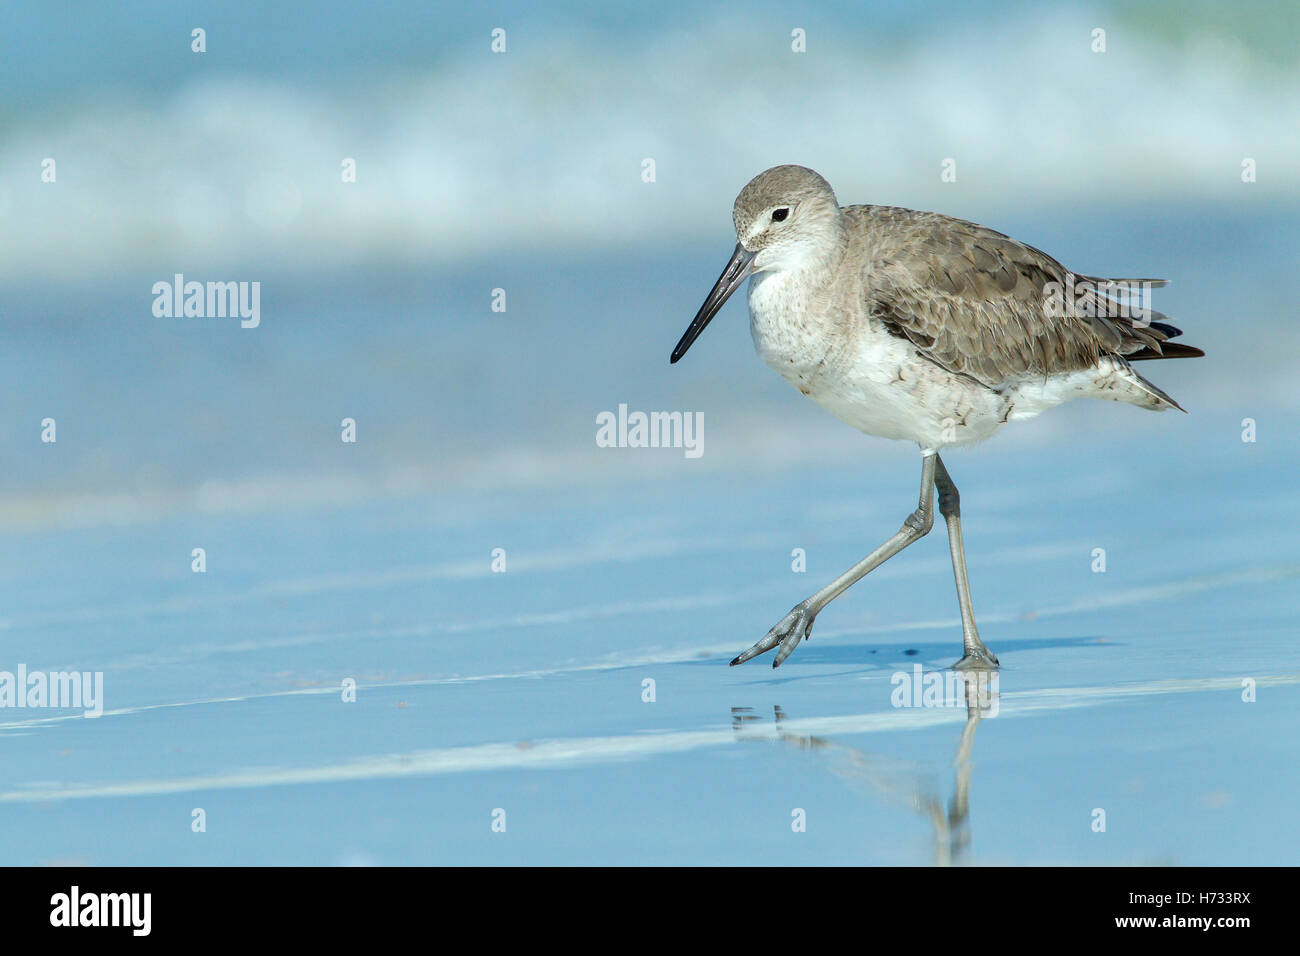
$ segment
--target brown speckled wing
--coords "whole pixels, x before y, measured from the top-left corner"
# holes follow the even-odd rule
[[[1139,320],[1122,315],[1122,298],[1105,283],[1165,284],[1162,280],[1104,279],[1072,273],[1049,255],[986,227],[941,215],[891,207],[862,206],[845,209],[849,227],[870,251],[871,268],[863,289],[869,314],[892,334],[909,339],[921,353],[949,371],[966,374],[990,388],[1024,375],[1050,375],[1090,367],[1104,354],[1136,358],[1163,357],[1161,342],[1180,333],[1154,310]],[[1176,355],[1199,354],[1199,350],[1180,345]],[[1060,290],[1054,301],[1050,290]]]

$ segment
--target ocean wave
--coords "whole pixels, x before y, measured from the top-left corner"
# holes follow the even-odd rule
[[[420,69],[403,66],[343,83],[301,77],[213,72],[156,92],[114,85],[16,116],[0,144],[0,277],[91,276],[129,266],[159,271],[246,271],[258,264],[327,268],[381,262],[450,262],[512,250],[662,243],[728,230],[730,199],[753,173],[778,162],[800,161],[824,172],[845,201],[873,201],[967,212],[994,198],[1017,206],[1124,200],[1262,202],[1300,194],[1296,178],[1278,174],[1300,163],[1300,127],[1286,122],[1300,91],[1300,68],[1249,56],[1239,44],[1210,33],[1171,40],[1114,19],[1105,54],[1090,50],[1095,13],[1066,10],[1032,20],[1010,10],[978,21],[930,22],[923,33],[871,32],[868,17],[839,32],[809,25],[806,53],[793,53],[786,17],[772,14],[612,35],[568,28],[516,30],[505,54],[491,55],[486,41]],[[56,183],[40,182],[41,160],[56,159]],[[1258,162],[1258,183],[1240,181],[1245,158]],[[939,179],[943,160],[956,160],[957,182]],[[356,183],[342,182],[342,162],[356,160]],[[654,159],[655,182],[641,178],[645,159]]]

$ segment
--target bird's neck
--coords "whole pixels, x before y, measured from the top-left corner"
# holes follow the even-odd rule
[[[842,213],[837,209],[817,244],[798,271],[802,272],[803,282],[812,288],[820,287],[827,282],[837,273],[847,254],[849,245],[849,233],[845,225]]]
[[[820,232],[815,240],[806,240],[767,270],[793,282],[793,284],[809,293],[821,288],[831,281],[840,268],[847,254],[849,245],[849,234],[838,216],[826,229]]]

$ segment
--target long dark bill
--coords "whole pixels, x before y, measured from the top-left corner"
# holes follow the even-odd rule
[[[670,364],[675,363],[682,357],[731,295],[750,274],[755,253],[747,251],[738,243],[729,262],[696,315],[672,352]]]

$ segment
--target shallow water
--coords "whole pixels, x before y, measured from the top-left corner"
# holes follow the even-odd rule
[[[0,701],[6,671],[103,673],[103,709],[0,707],[0,861],[11,864],[1000,863],[1295,864],[1300,857],[1300,673],[1296,325],[1291,289],[1297,256],[1296,125],[1280,122],[1300,86],[1282,6],[1224,20],[1210,3],[1159,19],[1123,6],[1040,15],[983,2],[952,16],[927,4],[827,5],[806,15],[807,55],[794,55],[784,6],[618,12],[592,22],[583,5],[503,5],[511,53],[494,57],[481,15],[399,3],[228,8],[207,13],[211,52],[189,53],[190,14],[124,2],[94,18],[79,8],[17,12],[0,80],[0,381]],[[1076,402],[945,458],[961,492],[974,602],[984,638],[1003,661],[995,694],[973,710],[960,694],[898,707],[901,688],[939,678],[960,653],[960,626],[942,527],[835,601],[786,665],[726,666],[790,608],[890,535],[916,503],[916,450],[859,436],[799,396],[755,358],[738,296],[676,367],[667,356],[731,252],[731,196],[765,165],[792,160],[817,166],[842,200],[928,207],[989,224],[1092,274],[1170,277],[1154,301],[1209,357],[1142,367],[1189,415]],[[196,281],[260,281],[261,321],[155,318],[151,288],[179,272]],[[704,415],[702,451],[598,447],[596,417],[619,408]],[[1098,20],[1111,32],[1105,57],[1089,49]],[[47,153],[59,159],[57,182],[37,178]],[[357,158],[357,182],[340,181],[340,158]],[[958,181],[940,179],[941,158],[957,157]]]
[[[942,528],[853,588],[820,616],[810,641],[775,673],[764,658],[735,669],[725,664],[796,602],[889,534],[913,504],[916,457],[899,446],[872,465],[746,476],[709,472],[579,489],[418,496],[332,507],[16,533],[23,559],[6,566],[5,658],[38,669],[103,671],[106,712],[95,720],[70,711],[4,711],[0,725],[6,759],[4,858],[13,863],[882,863],[1294,863],[1298,834],[1291,807],[1300,765],[1300,650],[1294,640],[1300,559],[1291,489],[1273,476],[1295,464],[1281,444],[1199,439],[1192,419],[1167,415],[1168,432],[1091,447],[977,449],[948,461],[962,489],[972,585],[984,636],[1003,661],[993,710],[972,723],[965,706],[893,707],[894,681],[946,667],[960,654],[960,633]],[[188,571],[188,546],[206,543],[208,572]],[[491,571],[493,547],[506,549],[506,572]],[[805,549],[807,572],[792,572],[792,548]],[[206,833],[190,832],[193,809],[206,811]],[[357,681],[356,703],[341,701],[344,677]],[[506,833],[491,830],[495,810],[505,810]],[[806,832],[791,831],[795,810],[805,811]],[[1095,572],[1094,548],[1105,548],[1106,571]],[[1106,831],[1093,832],[1095,810],[1106,811]]]

